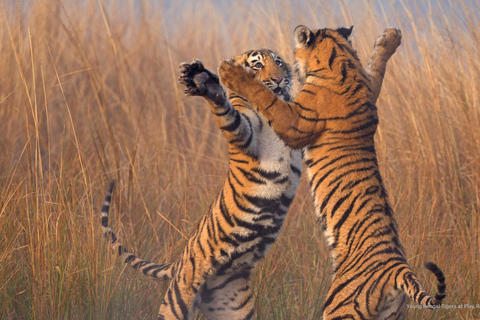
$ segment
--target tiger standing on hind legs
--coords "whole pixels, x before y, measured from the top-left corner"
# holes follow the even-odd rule
[[[352,28],[310,30],[304,26],[298,26],[294,32],[296,41],[295,58],[295,73],[303,86],[293,102],[282,101],[270,93],[251,71],[231,59],[222,61],[219,67],[219,76],[225,86],[250,101],[270,123],[272,127],[287,145],[295,149],[305,148],[304,158],[307,169],[314,201],[316,215],[322,223],[326,240],[329,245],[334,262],[334,272],[332,284],[324,304],[323,320],[356,319],[400,319],[405,310],[407,297],[417,303],[433,307],[439,305],[445,296],[445,280],[442,272],[434,263],[426,263],[425,267],[435,274],[438,282],[436,297],[429,296],[422,288],[415,274],[407,263],[405,253],[398,236],[397,228],[379,170],[374,143],[374,136],[378,122],[375,104],[381,83],[371,78],[363,68],[349,40]],[[394,41],[400,37],[399,31],[390,27],[376,43],[375,51],[393,53],[398,45]],[[373,75],[383,75],[384,67],[376,65],[379,61],[372,58],[368,68]]]
[[[111,185],[102,210],[102,224],[104,233],[118,253],[131,266],[147,275],[161,279],[173,279],[160,309],[159,319],[191,319],[196,309],[200,309],[207,319],[253,319],[253,305],[250,286],[250,274],[255,265],[264,255],[276,238],[297,188],[301,170],[301,152],[291,150],[278,137],[263,116],[245,99],[231,91],[228,99],[215,74],[205,69],[201,61],[195,60],[188,64],[180,64],[180,82],[186,86],[185,94],[202,96],[208,101],[217,123],[228,140],[230,157],[228,177],[224,187],[210,209],[202,219],[197,230],[190,240],[180,260],[170,264],[158,264],[145,261],[137,257],[122,246],[107,223],[113,185]],[[289,89],[292,81],[290,69],[280,57],[270,50],[252,50],[236,57],[236,61],[252,69],[275,95],[285,100],[290,100]],[[387,60],[394,53],[375,49],[371,60],[376,71],[372,73],[379,92]]]
[[[216,121],[227,140],[230,158],[228,174],[223,188],[208,211],[201,220],[196,231],[187,244],[181,259],[171,264],[156,264],[145,261],[128,252],[118,241],[108,225],[108,214],[111,198],[111,186],[102,211],[102,224],[104,233],[117,251],[131,266],[147,275],[162,279],[172,279],[159,312],[158,319],[192,319],[196,310],[200,309],[208,320],[222,319],[235,320],[254,318],[254,310],[250,280],[250,274],[256,263],[262,259],[276,238],[295,194],[301,173],[301,152],[292,150],[283,143],[265,121],[244,98],[231,93],[229,99],[215,74],[205,69],[201,61],[194,60],[190,63],[181,63],[179,82],[186,86],[185,95],[202,96],[209,102]],[[251,50],[235,58],[241,63],[252,68],[276,96],[287,101],[292,81],[290,67],[272,50]]]

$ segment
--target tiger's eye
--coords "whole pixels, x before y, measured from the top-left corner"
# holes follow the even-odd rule
[[[259,62],[255,64],[254,67],[254,68],[261,69],[263,68],[263,65]]]

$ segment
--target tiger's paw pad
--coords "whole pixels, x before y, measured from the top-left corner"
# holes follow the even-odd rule
[[[402,37],[401,30],[394,27],[390,27],[385,29],[383,34],[376,41],[374,47],[374,51],[382,51],[388,58],[395,53],[396,49],[400,46]]]
[[[231,59],[222,60],[218,68],[218,72],[221,82],[228,88],[232,91],[238,94],[241,94],[241,88],[245,86],[245,82],[247,82],[256,76],[253,70],[244,67],[233,58]]]
[[[184,91],[185,95],[190,96],[209,96],[212,91],[218,91],[218,87],[220,87],[219,82],[218,76],[206,69],[201,61],[197,59],[193,59],[191,63],[181,63],[179,66],[179,75],[178,82],[188,87]],[[218,92],[215,92],[214,95],[218,94]]]

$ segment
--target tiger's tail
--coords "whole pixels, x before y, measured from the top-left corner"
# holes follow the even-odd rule
[[[163,280],[171,279],[176,269],[177,263],[159,264],[143,260],[130,252],[119,242],[115,234],[109,226],[108,223],[108,218],[112,194],[114,186],[114,182],[112,181],[109,186],[108,192],[102,207],[101,210],[101,221],[103,234],[107,239],[113,249],[117,252],[119,256],[123,257],[124,262],[136,270],[141,272],[146,275],[155,278]]]
[[[403,290],[415,303],[429,307],[432,307],[440,305],[442,301],[446,296],[446,289],[445,278],[443,273],[437,265],[431,262],[427,262],[423,265],[434,274],[437,280],[437,291],[434,297],[428,295],[422,288],[416,276],[411,270],[407,271],[403,274]]]

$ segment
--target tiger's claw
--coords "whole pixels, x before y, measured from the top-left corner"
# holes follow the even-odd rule
[[[191,63],[180,63],[179,68],[179,73],[178,82],[187,87],[184,91],[186,96],[203,96],[220,104],[224,102],[226,98],[225,92],[224,91],[220,84],[218,76],[212,72],[206,69],[201,61],[197,59],[193,59]]]

